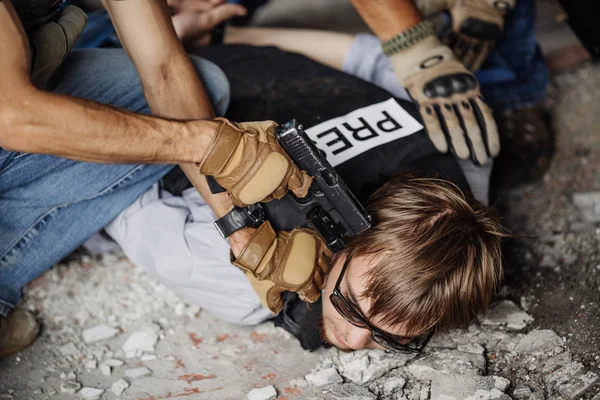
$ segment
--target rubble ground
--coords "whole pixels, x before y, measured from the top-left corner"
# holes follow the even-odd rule
[[[371,350],[347,353],[325,348],[312,353],[302,350],[295,338],[268,322],[254,327],[232,326],[183,301],[131,264],[120,252],[94,257],[84,255],[58,265],[27,287],[22,305],[35,312],[44,325],[40,338],[29,348],[0,362],[0,399],[33,400],[108,399],[160,400],[165,399],[245,399],[464,400],[576,400],[600,400],[600,313],[598,307],[600,288],[600,151],[600,114],[594,112],[600,102],[600,65],[588,64],[573,72],[554,76],[549,104],[556,136],[556,152],[549,171],[541,182],[501,193],[496,205],[510,230],[518,237],[506,246],[505,283],[489,313],[469,329],[434,338],[422,355],[401,355]]]

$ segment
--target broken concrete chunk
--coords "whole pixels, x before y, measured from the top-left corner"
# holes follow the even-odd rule
[[[325,369],[305,376],[305,378],[308,382],[314,386],[321,386],[333,384],[338,383],[342,383],[343,381],[342,377],[340,376],[335,368],[331,367],[332,368]]]
[[[490,309],[482,322],[483,325],[498,326],[505,326],[510,329],[517,330],[524,329],[529,322],[533,321],[533,317],[523,311],[515,304],[512,301],[504,300]]]
[[[121,348],[125,353],[127,358],[131,358],[136,357],[136,355],[139,351],[154,352],[154,348],[158,339],[158,335],[153,331],[149,329],[145,329],[133,333],[126,341]]]
[[[128,377],[134,379],[140,378],[143,377],[148,376],[153,372],[148,369],[149,368],[143,367],[139,367],[141,368],[136,368],[125,370],[124,374]]]
[[[513,395],[514,399],[519,400],[523,400],[530,399],[532,392],[530,388],[526,386],[521,386],[516,388],[513,392]]]
[[[348,383],[346,384],[339,384],[334,386],[330,388],[330,392],[336,399],[343,400],[374,400],[378,397],[372,393],[364,386],[357,385],[352,383]]]
[[[61,393],[70,394],[74,394],[81,388],[81,384],[79,382],[75,381],[67,381],[62,383],[60,387]]]
[[[67,379],[70,380],[76,380],[76,374],[72,371],[70,371],[67,375]]]
[[[484,399],[489,400],[510,400],[509,396],[505,394],[497,387],[498,383],[497,377],[489,376],[461,375],[439,375],[431,381],[431,389],[430,400],[466,399],[473,400],[480,400]]]
[[[485,368],[485,359],[482,354],[467,353],[454,350],[441,350],[417,360],[408,366],[408,371],[418,379],[425,380],[430,380],[440,375],[456,374],[465,375],[482,375]]]
[[[66,373],[62,372],[61,372],[59,376],[60,376],[60,379],[65,380],[67,379],[67,377]]]
[[[573,202],[581,211],[584,218],[589,222],[595,223],[600,221],[600,192],[583,192],[579,193],[575,193],[573,196]]]
[[[113,394],[118,397],[119,396],[128,388],[129,388],[130,384],[126,380],[120,379],[112,384],[110,389]]]
[[[102,363],[111,367],[119,367],[125,364],[124,363],[124,362],[120,360],[116,359],[107,359],[102,362]]]
[[[142,361],[150,361],[157,360],[157,356],[154,354],[144,354],[141,358]]]
[[[493,376],[495,388],[503,392],[507,390],[510,385],[510,381],[507,379],[502,377],[494,376]]]
[[[107,325],[99,325],[94,327],[84,330],[82,334],[85,343],[88,344],[94,343],[100,341],[109,339],[116,336],[119,332],[119,330],[113,328]]]
[[[410,360],[416,357],[416,354],[390,353],[378,350],[362,350],[349,353],[340,354],[339,359],[340,363],[339,372],[345,378],[357,384],[365,384],[382,376],[391,370],[405,365]]]
[[[43,393],[42,389],[37,389],[33,391],[34,396],[35,395],[39,395],[43,394]]]
[[[247,395],[247,400],[274,400],[277,396],[277,392],[273,386],[270,385],[265,387],[252,389]]]
[[[383,384],[383,391],[384,395],[389,395],[402,389],[406,383],[406,380],[402,377],[394,377],[387,379]]]
[[[97,362],[95,359],[86,362],[85,367],[88,370],[92,370],[97,368]]]
[[[78,350],[73,342],[69,343],[60,347],[59,349],[60,353],[64,356],[74,355],[78,353]]]
[[[595,373],[590,371],[583,375],[578,376],[574,379],[564,383],[557,385],[556,390],[568,399],[571,400],[578,398],[593,386],[598,380],[598,375]]]
[[[544,352],[549,352],[562,345],[562,340],[553,330],[533,330],[521,339],[515,348],[515,351],[530,354]]]
[[[571,363],[572,359],[571,353],[568,351],[562,353],[550,358],[546,361],[541,369],[542,373],[546,374],[551,373],[557,370],[570,363]]]
[[[483,354],[485,350],[484,347],[479,344],[468,344],[464,345],[459,345],[457,348],[458,351],[469,353],[478,354]]]
[[[100,367],[101,372],[106,376],[111,376],[112,370],[112,369],[109,365],[103,364],[101,364]]]
[[[84,387],[76,394],[80,397],[87,400],[95,400],[99,399],[102,394],[105,393],[103,389],[92,388],[88,387]]]

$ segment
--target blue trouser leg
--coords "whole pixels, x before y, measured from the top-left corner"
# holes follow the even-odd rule
[[[476,74],[487,102],[495,109],[512,109],[527,105],[539,103],[546,97],[549,74],[540,50],[536,43],[535,36],[535,0],[518,0],[515,8],[505,17],[505,35],[496,45],[495,49],[488,58],[480,71]]]
[[[44,272],[107,224],[173,167],[168,165],[119,165],[86,163],[45,155],[10,152],[0,149],[0,315],[7,315],[19,299],[24,285]],[[148,113],[149,109],[144,97],[136,70],[122,49],[87,49],[73,51],[57,75],[55,92],[94,100],[136,112]],[[215,65],[193,56],[194,62],[218,114],[224,114],[229,100],[229,85],[224,75]]]

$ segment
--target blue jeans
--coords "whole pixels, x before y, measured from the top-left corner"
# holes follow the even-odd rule
[[[494,109],[499,110],[513,109],[541,102],[546,97],[549,80],[549,74],[540,49],[536,42],[535,35],[535,0],[518,0],[515,8],[505,17],[505,37],[497,43],[495,48],[476,75],[487,103]]]
[[[24,285],[44,272],[105,226],[171,169],[172,165],[109,165],[80,162],[47,155],[10,152],[0,149],[0,315],[8,315],[19,299]],[[136,70],[122,49],[86,49],[72,51],[58,73],[54,92],[93,100],[140,113],[150,113]],[[229,87],[227,79],[220,69],[210,62],[191,56],[194,64],[203,81],[217,114],[223,115],[229,103]]]

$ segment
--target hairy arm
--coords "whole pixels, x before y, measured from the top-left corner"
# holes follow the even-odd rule
[[[195,162],[200,160],[214,130],[214,123],[206,121],[184,122],[134,114],[95,102],[47,92],[36,89],[29,78],[30,52],[28,41],[10,1],[6,0],[0,2],[0,68],[3,72],[0,76],[0,146],[4,149],[23,152],[42,153],[91,162],[162,163]]]
[[[423,20],[423,16],[417,7],[414,0],[350,0],[363,19],[381,40],[387,40],[417,24]]]

